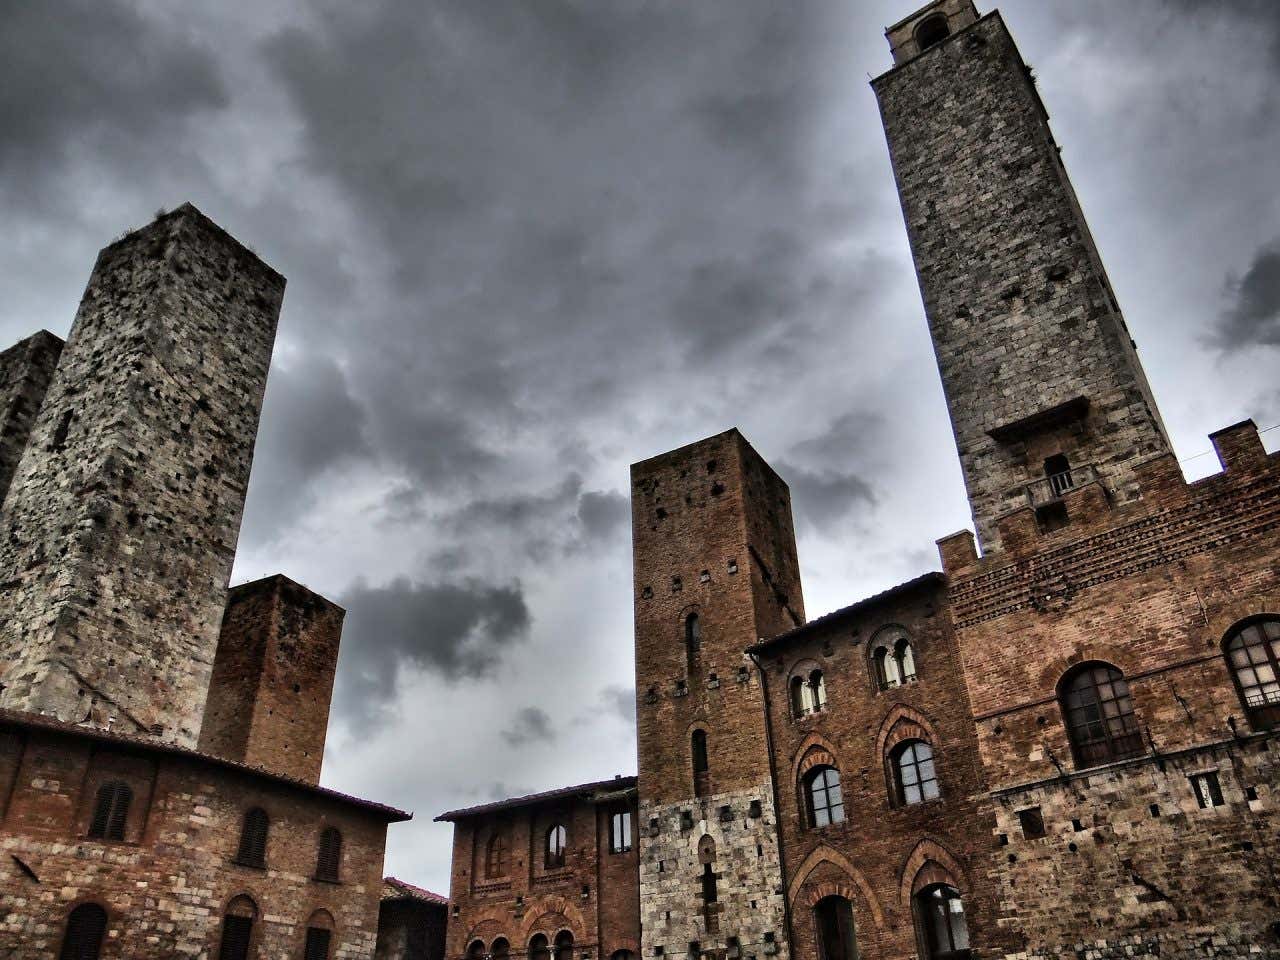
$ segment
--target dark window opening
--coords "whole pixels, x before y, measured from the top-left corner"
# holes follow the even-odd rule
[[[537,934],[530,940],[529,947],[529,960],[551,960],[551,952],[548,939],[544,934]]]
[[[238,896],[229,904],[223,920],[219,952],[219,960],[248,960],[253,931],[253,927],[257,914],[256,905],[248,897]]]
[[[490,838],[486,854],[485,873],[487,879],[496,879],[506,875],[506,837],[505,832],[500,831],[493,834]]]
[[[1045,459],[1043,464],[1044,474],[1048,481],[1051,494],[1055,498],[1060,497],[1074,486],[1070,464],[1068,458],[1062,454],[1056,454]]]
[[[1087,767],[1140,755],[1143,751],[1141,737],[1129,688],[1121,672],[1108,664],[1096,663],[1084,667],[1069,677],[1063,688],[1061,702],[1077,767]]]
[[[714,872],[712,864],[708,863],[703,865],[703,871],[701,879],[701,894],[704,904],[712,904],[718,902],[718,889],[717,878]]]
[[[1225,805],[1217,773],[1211,771],[1203,773],[1192,775],[1190,781],[1197,800],[1200,809],[1219,807]]]
[[[304,960],[329,960],[332,932],[327,929],[308,927],[306,934],[304,953]]]
[[[264,810],[255,807],[249,810],[245,816],[236,861],[241,865],[259,868],[265,868],[265,857],[269,820]]]
[[[475,940],[469,944],[466,955],[467,960],[481,960],[485,955],[485,946],[482,940]]]
[[[545,868],[550,869],[562,868],[565,864],[566,828],[558,823],[549,829],[546,836],[546,845]]]
[[[926,888],[917,896],[916,901],[929,960],[967,960],[970,955],[968,934],[963,905],[959,892],[953,887],[943,884],[937,884]]]
[[[834,895],[822,899],[814,908],[815,923],[817,928],[820,960],[857,960],[856,934],[851,904],[846,898]]]
[[[878,685],[882,691],[896,688],[917,679],[917,674],[913,651],[909,638],[898,630],[895,635],[888,636],[876,643],[873,649],[873,658]]]
[[[806,676],[793,677],[791,683],[791,701],[793,717],[800,718],[824,710],[827,703],[824,677],[821,669],[815,669]]]
[[[321,832],[318,850],[315,879],[331,882],[338,882],[340,871],[342,839],[341,833],[336,828],[328,827]]]
[[[569,931],[562,931],[555,937],[555,955],[554,960],[572,960],[574,943],[574,939],[572,935]]]
[[[1017,815],[1024,837],[1031,839],[1045,836],[1046,830],[1041,809],[1039,807],[1018,811]]]
[[[811,825],[818,828],[844,821],[844,809],[840,776],[839,771],[829,766],[821,766],[810,772],[806,781],[806,791]]]
[[[932,747],[923,740],[909,740],[896,747],[892,755],[898,803],[902,805],[912,805],[937,798],[940,794],[934,761]]]
[[[694,672],[701,648],[701,628],[699,615],[691,612],[685,619],[685,639],[687,659],[689,672]]]
[[[630,810],[612,813],[610,829],[610,849],[612,853],[621,853],[630,851],[632,847],[632,826]]]
[[[59,960],[98,960],[107,925],[107,913],[100,905],[92,903],[84,903],[72,910],[68,916]]]
[[[88,833],[88,838],[118,841],[124,841],[128,810],[132,797],[132,793],[128,785],[121,781],[109,781],[101,786],[97,792],[94,810]]]
[[[490,956],[495,960],[507,960],[510,955],[510,946],[509,942],[506,938],[500,937],[493,941]]]
[[[918,26],[915,33],[919,49],[923,51],[945,40],[951,34],[946,14],[938,13],[925,18]]]
[[[706,796],[710,791],[709,762],[706,731],[696,729],[691,736],[691,751],[692,767],[694,778],[695,796]]]
[[[1257,728],[1267,729],[1280,722],[1280,617],[1266,616],[1252,619],[1230,633],[1224,645],[1224,651],[1239,695],[1253,725]]]

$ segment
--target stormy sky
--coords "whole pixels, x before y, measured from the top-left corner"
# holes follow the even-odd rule
[[[6,344],[42,327],[65,336],[98,247],[164,209],[190,199],[289,278],[234,581],[283,571],[348,608],[324,776],[325,784],[416,811],[416,821],[391,829],[387,872],[446,891],[450,828],[430,821],[444,809],[635,770],[627,465],[736,424],[792,485],[808,611],[815,615],[937,566],[934,540],[970,523],[873,94],[866,82],[890,63],[881,31],[916,4],[878,0],[315,0],[176,5],[153,0],[0,0],[0,339]],[[1264,428],[1280,422],[1280,6],[1271,0],[1008,0],[1001,8],[1037,77],[1065,157],[1188,476],[1215,470],[1206,433],[1250,415]]]

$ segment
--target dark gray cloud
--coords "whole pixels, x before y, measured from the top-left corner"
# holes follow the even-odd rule
[[[74,153],[90,150],[98,164],[144,170],[173,159],[180,151],[180,132],[203,113],[227,107],[228,93],[213,53],[189,37],[176,22],[145,16],[134,4],[111,0],[51,0],[38,3],[6,2],[0,5],[0,130],[0,192],[8,204],[60,207],[61,191],[46,192]],[[173,154],[158,156],[155,144],[169,138]]]
[[[870,483],[859,475],[827,469],[811,471],[781,462],[775,466],[791,488],[793,509],[798,525],[811,531],[830,535],[841,532],[838,525],[856,511],[874,506],[878,499]]]
[[[602,689],[600,694],[601,700],[609,712],[621,719],[630,726],[634,726],[636,722],[636,693],[634,687],[625,687],[617,685],[611,685]]]
[[[1280,347],[1280,240],[1276,240],[1258,250],[1243,275],[1229,276],[1226,285],[1228,303],[1211,335],[1211,343],[1225,351],[1236,351],[1258,346]]]
[[[527,636],[531,619],[520,584],[493,586],[477,582],[420,584],[401,578],[381,587],[355,585],[338,600],[347,610],[341,648],[339,675],[334,705],[341,718],[366,729],[394,708],[401,674],[406,667],[425,671],[452,682],[485,677],[495,672],[506,652]]]
[[[518,711],[508,727],[502,731],[501,736],[511,746],[523,746],[537,742],[552,743],[556,738],[556,733],[553,727],[550,715],[544,710],[538,707],[525,707]]]
[[[1228,19],[1235,20],[1235,29],[1243,33],[1260,27],[1268,35],[1271,45],[1270,50],[1273,66],[1280,71],[1280,5],[1270,0],[1163,0],[1170,8],[1183,15],[1189,15],[1201,22]]]

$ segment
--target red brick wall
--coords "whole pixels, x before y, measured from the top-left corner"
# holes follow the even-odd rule
[[[853,903],[858,946],[864,958],[914,957],[918,947],[909,891],[928,861],[943,864],[963,896],[974,946],[985,954],[1008,943],[995,925],[997,893],[989,878],[995,822],[987,803],[968,699],[949,616],[945,585],[928,581],[837,616],[771,648],[761,660],[767,675],[780,808],[780,822],[795,957],[819,956],[813,906],[830,893],[840,893]],[[923,733],[932,744],[941,797],[911,807],[898,804],[886,759],[889,745],[905,734]],[[845,821],[820,828],[809,826],[803,779],[806,763],[820,755],[834,760],[841,774]],[[872,638],[883,628],[903,627],[911,639],[918,679],[895,689],[881,690],[871,660]],[[828,708],[803,718],[793,716],[787,686],[792,675],[808,675],[815,668],[823,671]]]
[[[280,574],[236,587],[229,591],[200,739],[200,750],[312,782],[319,781],[344,611],[326,599]]]
[[[109,920],[103,960],[168,960],[175,956],[217,956],[223,907],[238,894],[251,897],[259,909],[254,938],[260,956],[300,956],[308,918],[321,909],[334,918],[334,959],[371,958],[376,934],[386,826],[382,817],[330,798],[190,758],[98,743],[87,738],[14,728],[0,732],[0,772],[17,769],[10,790],[1,800],[0,839],[6,852],[0,871],[0,955],[21,960],[54,957],[60,948],[67,914],[77,904],[91,900],[105,907]],[[86,835],[97,786],[107,779],[124,779],[134,793],[124,841],[89,840]],[[271,817],[265,871],[234,864],[245,811],[257,804]],[[344,836],[339,884],[313,880],[319,834],[327,825],[337,827]]]
[[[449,925],[445,956],[463,958],[468,944],[479,938],[488,950],[499,936],[508,938],[513,956],[526,954],[529,939],[541,931],[551,940],[563,928],[573,932],[577,954],[586,951],[606,959],[619,949],[638,950],[639,938],[637,832],[635,791],[630,789],[623,795],[596,800],[580,797],[527,805],[459,820],[455,825]],[[632,850],[622,853],[610,853],[609,815],[618,808],[627,808],[632,818]],[[543,848],[547,831],[555,822],[565,824],[567,834],[564,868],[547,870]],[[506,873],[499,878],[485,876],[485,857],[491,835],[500,829],[507,838]]]

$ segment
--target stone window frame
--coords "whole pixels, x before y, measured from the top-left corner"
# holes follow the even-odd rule
[[[867,645],[867,656],[873,688],[877,694],[903,688],[920,680],[919,660],[916,639],[912,632],[900,623],[888,623],[876,629]],[[890,678],[884,662],[890,658],[894,661],[897,678]],[[879,655],[882,648],[885,652],[885,658]]]
[[[828,702],[825,680],[825,672],[817,661],[807,658],[794,664],[788,674],[787,689],[787,699],[789,716],[794,721],[808,719],[827,712]]]
[[[952,35],[950,20],[945,11],[937,10],[921,18],[915,25],[912,31],[912,38],[916,45],[917,51],[922,53],[942,43]],[[946,31],[927,43],[921,37],[931,29],[936,30],[940,25]]]
[[[609,853],[615,855],[629,853],[634,847],[634,827],[631,808],[627,807],[614,807],[609,812]]]
[[[1280,632],[1280,615],[1264,612],[1247,617],[1234,623],[1225,633],[1220,644],[1222,655],[1240,703],[1252,727],[1258,730],[1270,729],[1280,724],[1280,691],[1258,703],[1251,704],[1240,674],[1244,670],[1253,670],[1256,677],[1259,666],[1269,670],[1273,680],[1249,685],[1263,687],[1280,684],[1280,642],[1264,627],[1271,624],[1276,625],[1276,632]],[[1248,656],[1249,663],[1237,663],[1238,657],[1233,655],[1233,645],[1240,640],[1242,654],[1250,648],[1244,641],[1244,632],[1255,627],[1263,627],[1262,660],[1258,660],[1256,652]]]
[[[566,824],[563,820],[557,819],[543,833],[544,869],[548,871],[557,871],[565,869],[568,833]]]

